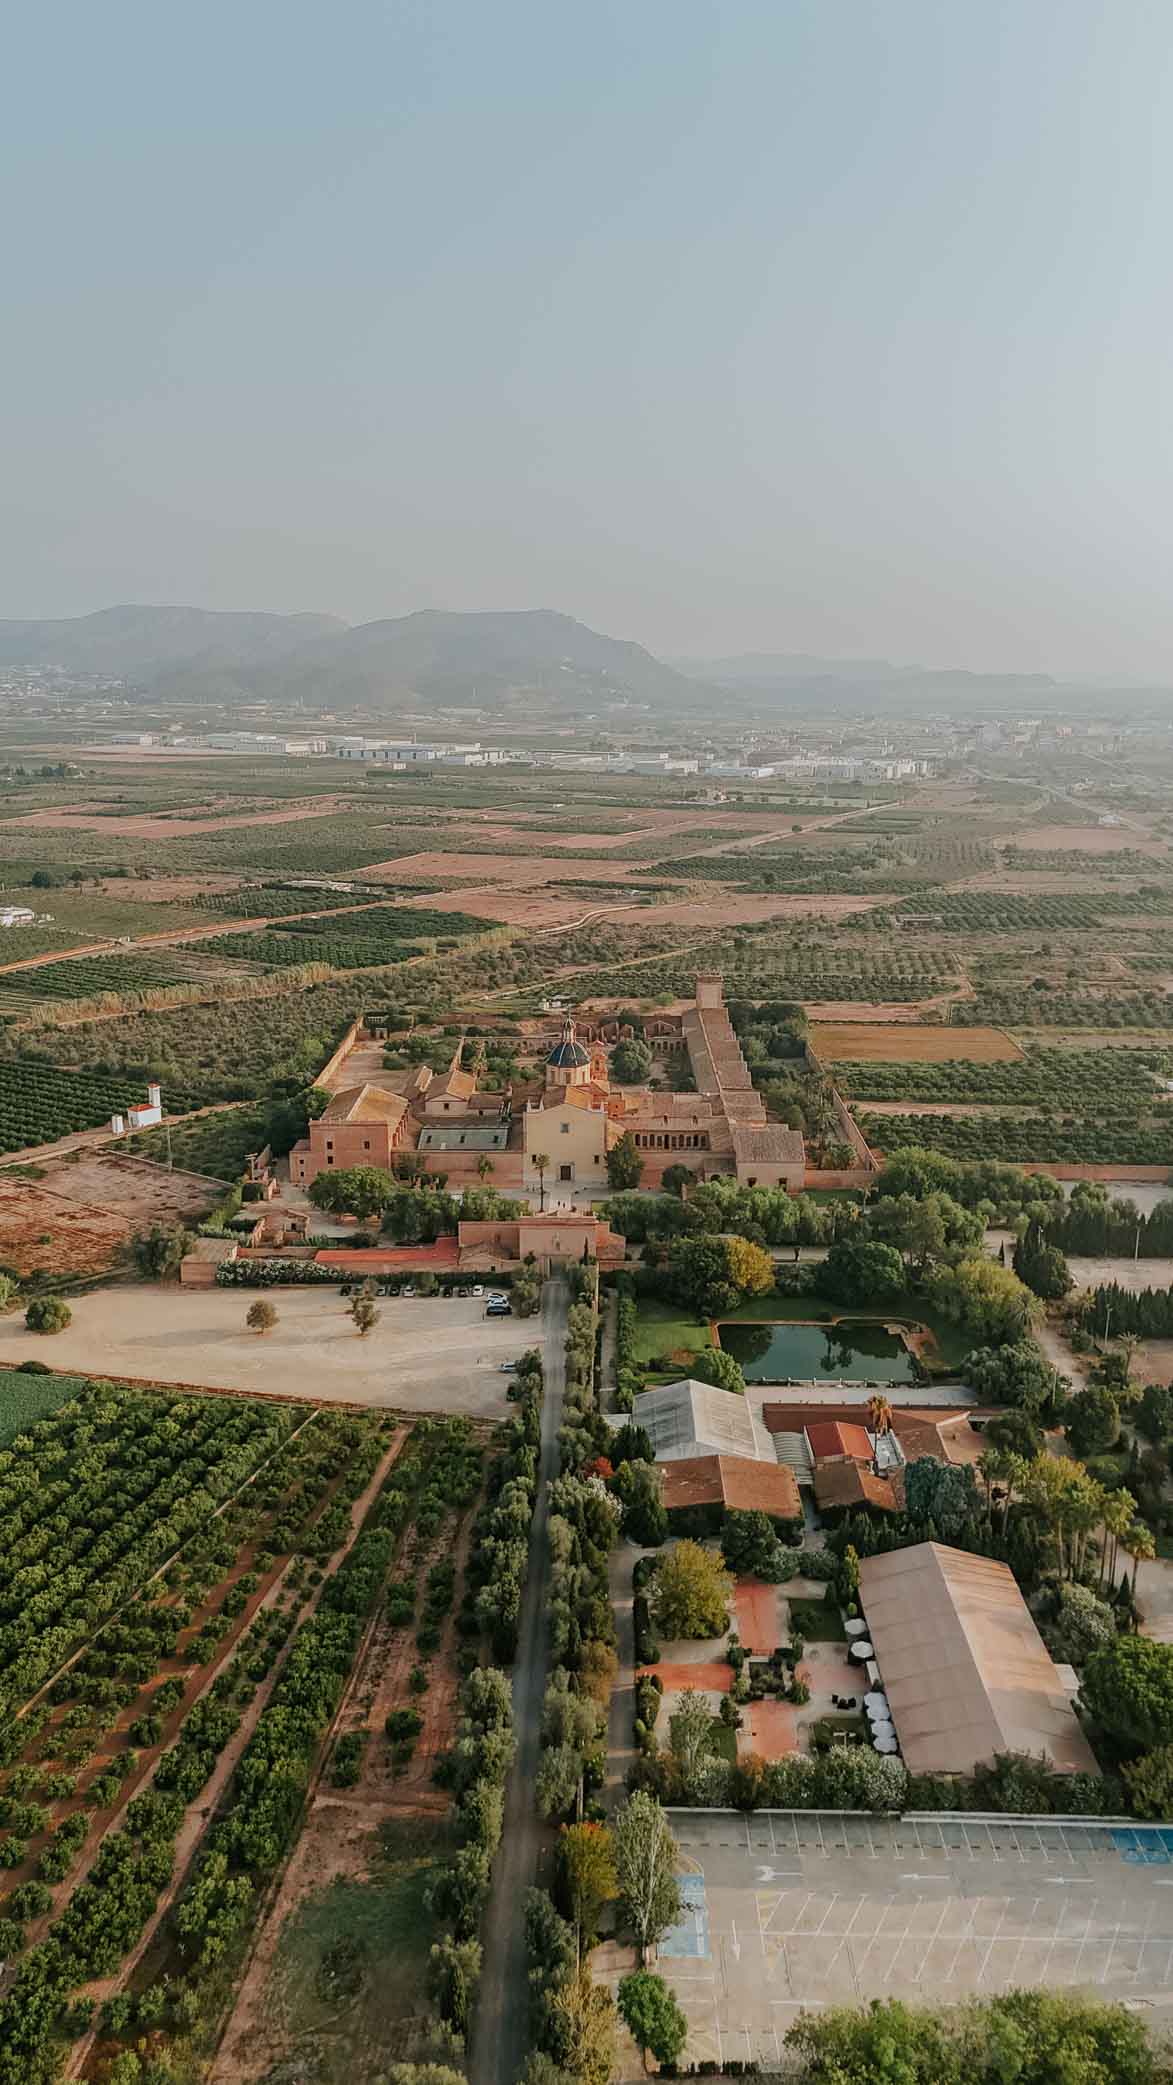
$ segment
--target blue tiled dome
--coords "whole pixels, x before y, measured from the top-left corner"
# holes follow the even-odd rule
[[[551,1067],[562,1067],[584,1066],[590,1063],[589,1052],[580,1044],[572,1038],[561,1039],[550,1052],[546,1061]]]

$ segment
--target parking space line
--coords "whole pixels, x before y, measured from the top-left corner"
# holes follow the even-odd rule
[[[980,1969],[976,1979],[978,1986],[982,1983],[994,1947],[999,1937],[1009,1906],[1009,1899],[1005,1899],[999,1916],[998,1923],[994,1933],[991,1937]]]
[[[820,1936],[839,1898],[839,1893],[834,1893],[819,1925],[815,1930],[814,1938]]]

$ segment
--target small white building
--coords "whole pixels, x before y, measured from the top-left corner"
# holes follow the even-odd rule
[[[30,908],[10,905],[0,908],[0,927],[8,928],[33,924],[35,916]]]
[[[110,1123],[111,1133],[116,1136],[125,1134],[129,1130],[140,1130],[160,1125],[163,1115],[160,1084],[151,1081],[148,1086],[146,1103],[132,1104],[126,1111],[125,1115],[119,1112],[113,1113]]]

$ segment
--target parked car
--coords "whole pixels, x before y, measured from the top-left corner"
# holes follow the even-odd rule
[[[482,1284],[475,1284],[470,1291],[471,1295],[476,1298],[482,1298],[485,1292]]]
[[[406,1298],[414,1298],[417,1293],[414,1285],[408,1284],[401,1289],[400,1294]]]
[[[512,1315],[512,1305],[508,1298],[501,1296],[494,1296],[489,1298],[485,1310],[485,1317],[500,1317]]]

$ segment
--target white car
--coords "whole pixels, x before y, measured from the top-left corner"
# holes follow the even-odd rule
[[[470,1292],[472,1296],[478,1298],[483,1297],[485,1292],[482,1284],[475,1284]]]

